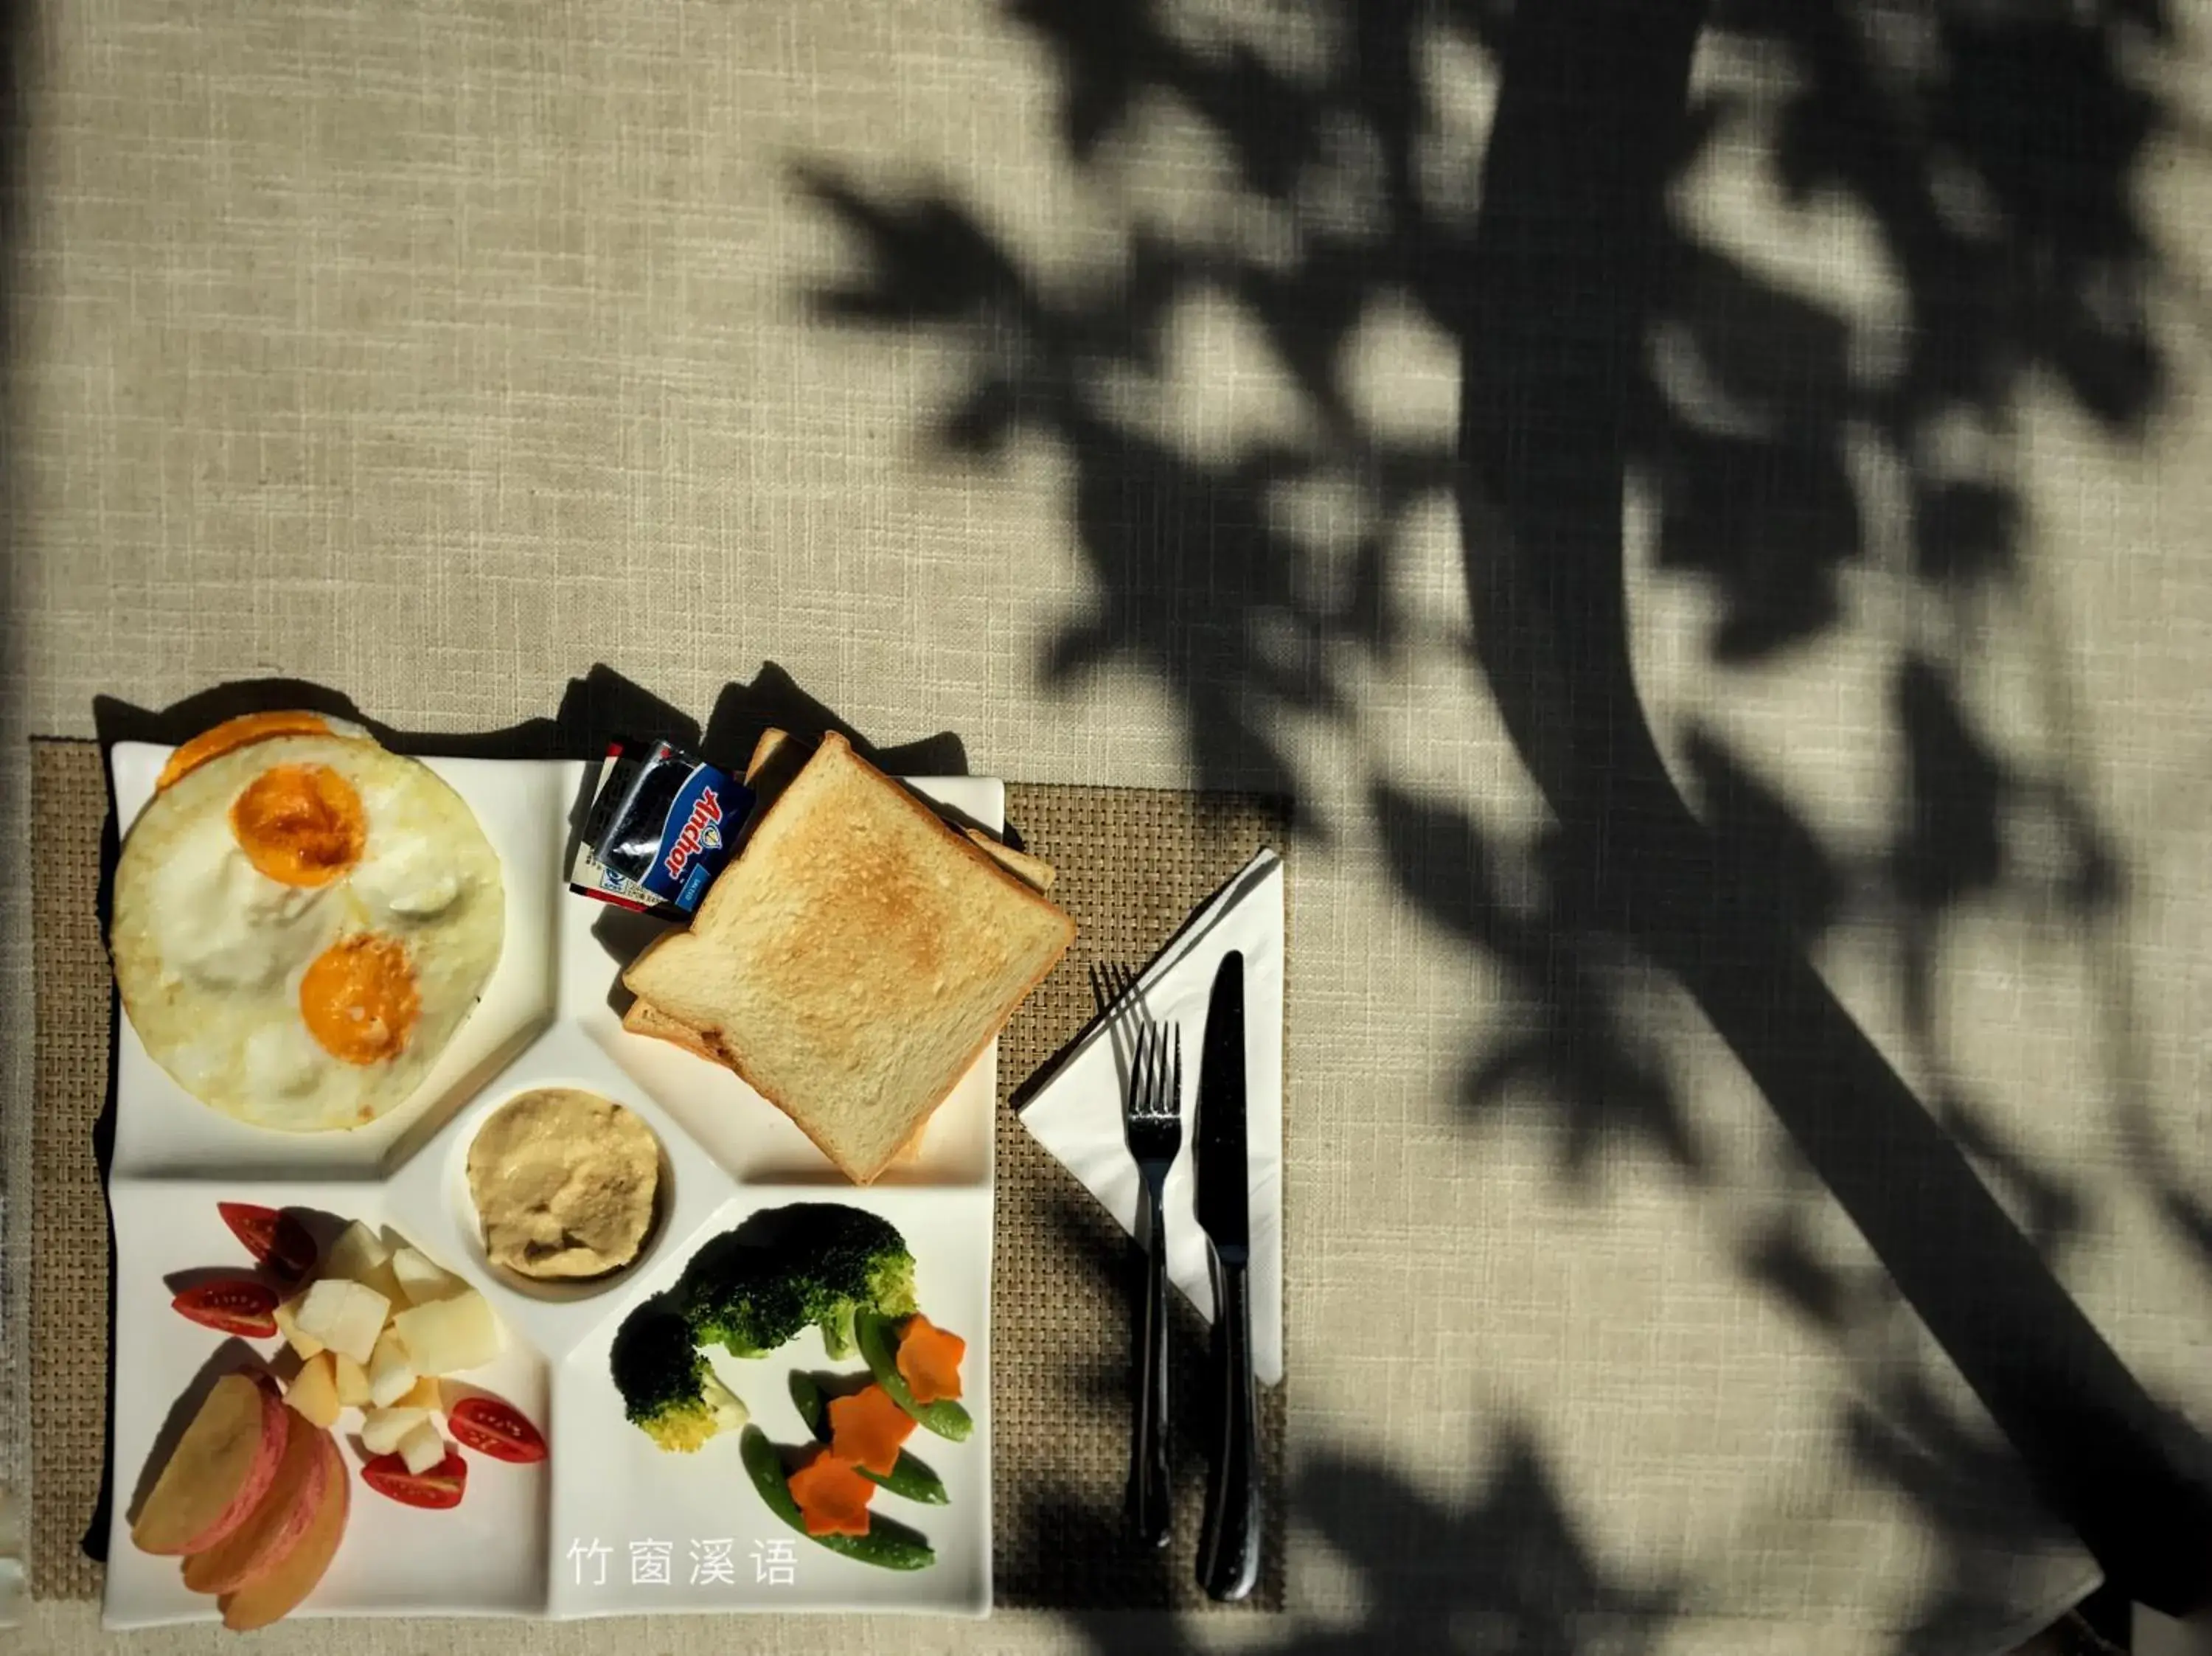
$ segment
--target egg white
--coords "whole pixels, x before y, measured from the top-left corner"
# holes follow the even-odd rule
[[[405,1103],[477,1004],[501,951],[506,907],[499,859],[465,803],[426,767],[365,741],[304,735],[271,738],[219,755],[191,772],[150,801],[122,846],[114,884],[110,946],[124,1006],[149,1053],[191,1095],[223,1113],[266,1129],[305,1132],[357,1127]],[[229,828],[230,804],[258,774],[283,764],[323,764],[343,775],[361,797],[367,830],[361,860],[325,887],[295,889],[253,869]],[[349,1064],[323,1049],[307,1029],[299,1006],[300,981],[310,962],[340,938],[365,931],[392,937],[406,946],[420,1002],[419,1016],[402,1052],[368,1065]]]

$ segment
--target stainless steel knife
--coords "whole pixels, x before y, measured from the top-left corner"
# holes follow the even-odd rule
[[[1237,1599],[1250,1592],[1258,1574],[1261,1515],[1255,1445],[1255,1414],[1249,1286],[1249,1229],[1243,955],[1232,950],[1223,958],[1213,984],[1204,1034],[1195,1125],[1196,1217],[1207,1239],[1215,1307],[1211,1352],[1218,1410],[1198,1564],[1198,1580],[1212,1598]]]

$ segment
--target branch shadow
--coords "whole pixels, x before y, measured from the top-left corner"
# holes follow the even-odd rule
[[[1485,1451],[1491,1467],[1482,1484],[1463,1500],[1442,1500],[1371,1459],[1338,1452],[1314,1455],[1303,1465],[1290,1492],[1294,1511],[1308,1516],[1316,1544],[1355,1579],[1368,1611],[1352,1626],[1295,1626],[1271,1636],[1264,1648],[1289,1656],[1349,1656],[1377,1649],[1510,1651],[1530,1656],[1573,1656],[1586,1651],[1623,1656],[1659,1649],[1679,1606],[1677,1584],[1641,1585],[1608,1574],[1567,1510],[1541,1446],[1526,1429],[1510,1421],[1496,1428]],[[1090,1612],[1068,1618],[1097,1656],[1139,1656],[1203,1649],[1187,1623],[1166,1617]],[[1068,1539],[1103,1545],[1110,1538],[1077,1530]]]
[[[2127,1592],[2178,1612],[2202,1598],[2212,1539],[2212,1459],[2201,1438],[2142,1391],[2045,1263],[2096,1216],[2081,1181],[2024,1152],[1943,1060],[1939,939],[1962,906],[2002,901],[2081,929],[2112,909],[2125,874],[2088,797],[2058,767],[2001,758],[1962,687],[1983,634],[2028,585],[2021,387],[2039,376],[2115,442],[2147,440],[2168,379],[2146,299],[2159,276],[2133,182],[2166,117],[2129,61],[2172,42],[2160,0],[2095,0],[2071,8],[1829,0],[1562,0],[1544,6],[1346,0],[1202,39],[1152,0],[1013,0],[1004,14],[1053,64],[1067,160],[1111,179],[1147,106],[1170,100],[1218,140],[1243,197],[1290,215],[1285,246],[1131,219],[1118,266],[1066,279],[1039,274],[939,183],[888,191],[815,165],[797,185],[847,236],[853,270],[816,288],[812,314],[832,325],[932,335],[966,349],[969,384],[926,437],[931,461],[988,464],[1041,438],[1072,468],[1070,529],[1094,591],[1036,665],[1043,685],[1069,694],[1109,665],[1145,671],[1172,693],[1200,784],[1304,794],[1293,728],[1354,729],[1359,672],[1403,648],[1421,619],[1393,597],[1409,523],[1442,499],[1456,512],[1473,628],[1465,652],[1553,818],[1534,845],[1504,844],[1469,807],[1370,778],[1363,803],[1407,902],[1515,987],[1507,1035],[1469,1057],[1465,1113],[1550,1117],[1561,1178],[1579,1185],[1620,1144],[1699,1188],[1711,1176],[1657,1028],[1631,991],[1654,968],[1685,989],[2026,1465],[2039,1492]],[[1931,625],[1894,666],[1891,712],[1904,755],[1889,847],[1868,867],[1844,866],[1804,810],[1711,723],[1685,731],[1678,781],[1635,682],[1624,537],[1632,481],[1651,494],[1656,569],[1709,598],[1713,680],[1788,659],[1849,625],[1845,578],[1891,542]],[[1792,209],[1843,201],[1869,227],[1894,277],[1895,317],[1876,331],[1710,234],[1678,201],[1685,179],[1744,155]],[[1125,394],[1167,387],[1180,318],[1211,303],[1249,318],[1294,386],[1297,420],[1245,440],[1195,445]],[[1944,1536],[2029,1544],[1945,1480],[1993,1488],[2001,1465],[1908,1384],[1876,1414],[1842,1410],[1838,1440]],[[1382,301],[1407,304],[1456,352],[1460,410],[1449,440],[1407,438],[1364,403],[1346,367],[1361,321]],[[1933,1101],[1917,1097],[1807,959],[1869,889],[1895,915],[1898,992]],[[1747,1239],[1746,1283],[1798,1310],[1847,1356],[1862,1314],[1803,1234],[1783,1223]],[[1438,42],[1486,71],[1495,96],[1468,188],[1439,190],[1433,164]],[[1296,529],[1285,495],[1324,479],[1348,495],[1357,531],[1326,551]],[[1904,1637],[1916,1649],[1987,1625],[2005,1590],[1978,1576]],[[1441,1587],[1401,1548],[1369,1562],[1430,1608],[1470,1583],[1516,1604],[1514,1582],[1483,1569]],[[1707,45],[1760,62],[1758,92],[1692,70]],[[1419,1501],[1401,1489],[1363,1519],[1383,1533]],[[1891,518],[1869,499],[1869,458],[1899,482]],[[2057,848],[2052,871],[2021,856],[2031,818]],[[1573,1631],[1537,1617],[1518,1636],[1575,1649]],[[2169,1202],[2176,1228],[2203,1242],[2202,1206]],[[1984,1182],[1995,1180],[2027,1216],[2025,1235]],[[1320,1471],[1307,1500],[1353,1499]],[[1457,1532],[1462,1564],[1488,1535]]]
[[[1534,1429],[1511,1420],[1499,1423],[1483,1449],[1490,1468],[1481,1487],[1456,1500],[1422,1489],[1380,1460],[1337,1448],[1297,1454],[1281,1491],[1271,1487],[1266,1497],[1357,1582],[1368,1611],[1354,1626],[1292,1626],[1269,1632],[1264,1648],[1308,1656],[1332,1656],[1416,1640],[1409,1647],[1513,1650],[1543,1656],[1656,1648],[1680,1597],[1681,1583],[1642,1581],[1610,1568],[1590,1544]],[[1188,1623],[1165,1612],[1191,1574],[1203,1489],[1208,1414],[1205,1325],[1178,1297],[1172,1303],[1170,1417],[1175,1421],[1176,1544],[1161,1551],[1134,1544],[1122,1524],[1118,1490],[1102,1497],[1097,1479],[1045,1457],[1045,1476],[1025,1462],[1016,1501],[1004,1501],[999,1574],[1021,1602],[1058,1605],[1090,1649],[1117,1656],[1202,1649]],[[1133,1250],[1071,1184],[1046,1205],[1052,1246],[1084,1265],[1071,1307],[1105,1324],[1125,1342]],[[1055,1418],[1093,1418],[1102,1398],[1119,1403],[1128,1382],[1125,1362],[1097,1362],[1086,1348],[1035,1357],[1047,1412]],[[1256,1602],[1280,1604],[1287,1538],[1272,1534]],[[1262,1399],[1276,1418],[1261,1434],[1280,1439],[1279,1396]]]

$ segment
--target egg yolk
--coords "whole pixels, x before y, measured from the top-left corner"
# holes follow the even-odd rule
[[[228,719],[189,739],[173,752],[156,780],[155,792],[162,791],[208,761],[250,743],[280,736],[335,734],[322,716],[301,710],[248,713]]]
[[[419,1015],[420,1000],[406,948],[394,939],[367,933],[347,937],[324,951],[308,966],[300,986],[301,1016],[313,1037],[328,1052],[345,1062],[365,1065],[396,1056],[404,1049]]]
[[[366,838],[365,812],[356,791],[338,772],[319,764],[277,765],[254,778],[231,805],[230,820],[234,837],[256,870],[275,881],[295,887],[324,886],[358,860]]]

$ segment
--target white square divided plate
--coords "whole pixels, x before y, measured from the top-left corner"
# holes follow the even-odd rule
[[[847,1185],[793,1125],[726,1071],[620,1028],[619,969],[659,925],[567,891],[564,865],[571,816],[591,767],[579,762],[425,760],[469,802],[502,862],[507,902],[506,943],[483,999],[413,1100],[370,1126],[338,1135],[283,1135],[251,1128],[198,1104],[158,1067],[120,1019],[116,1065],[117,1136],[108,1194],[116,1228],[112,1526],[103,1622],[115,1629],[214,1618],[215,1603],[183,1588],[176,1561],[138,1552],[127,1523],[208,1380],[256,1357],[285,1372],[283,1343],[229,1341],[174,1313],[167,1301],[191,1275],[246,1264],[216,1203],[242,1200],[388,1227],[482,1289],[501,1314],[507,1347],[497,1362],[462,1379],[514,1402],[545,1430],[551,1453],[544,1465],[517,1468],[471,1454],[468,1491],[459,1507],[437,1513],[398,1506],[359,1483],[358,1414],[340,1421],[353,1496],[346,1538],[323,1582],[295,1615],[416,1614],[559,1616],[672,1611],[831,1610],[988,1615],[991,1594],[989,1271],[992,1248],[995,1042],[937,1112],[915,1152],[866,1191]],[[975,1433],[959,1445],[918,1434],[908,1447],[941,1476],[951,1499],[939,1507],[878,1496],[883,1511],[929,1537],[937,1563],[901,1574],[851,1562],[783,1527],[750,1487],[733,1434],[690,1456],[663,1453],[623,1419],[605,1364],[621,1318],[675,1277],[702,1241],[755,1213],[801,1201],[844,1201],[898,1224],[916,1255],[923,1309],[970,1341],[963,1371]],[[629,1105],[661,1138],[667,1193],[641,1261],[606,1286],[551,1287],[513,1279],[485,1258],[466,1191],[465,1148],[485,1116],[521,1089],[546,1083],[580,1085]],[[859,1360],[830,1365],[811,1331],[766,1360],[714,1362],[776,1443],[805,1441],[787,1386],[793,1370],[860,1372]],[[125,743],[109,755],[119,823],[127,833],[170,749]],[[911,786],[994,830],[1003,825],[1003,785],[988,779],[916,779]]]

